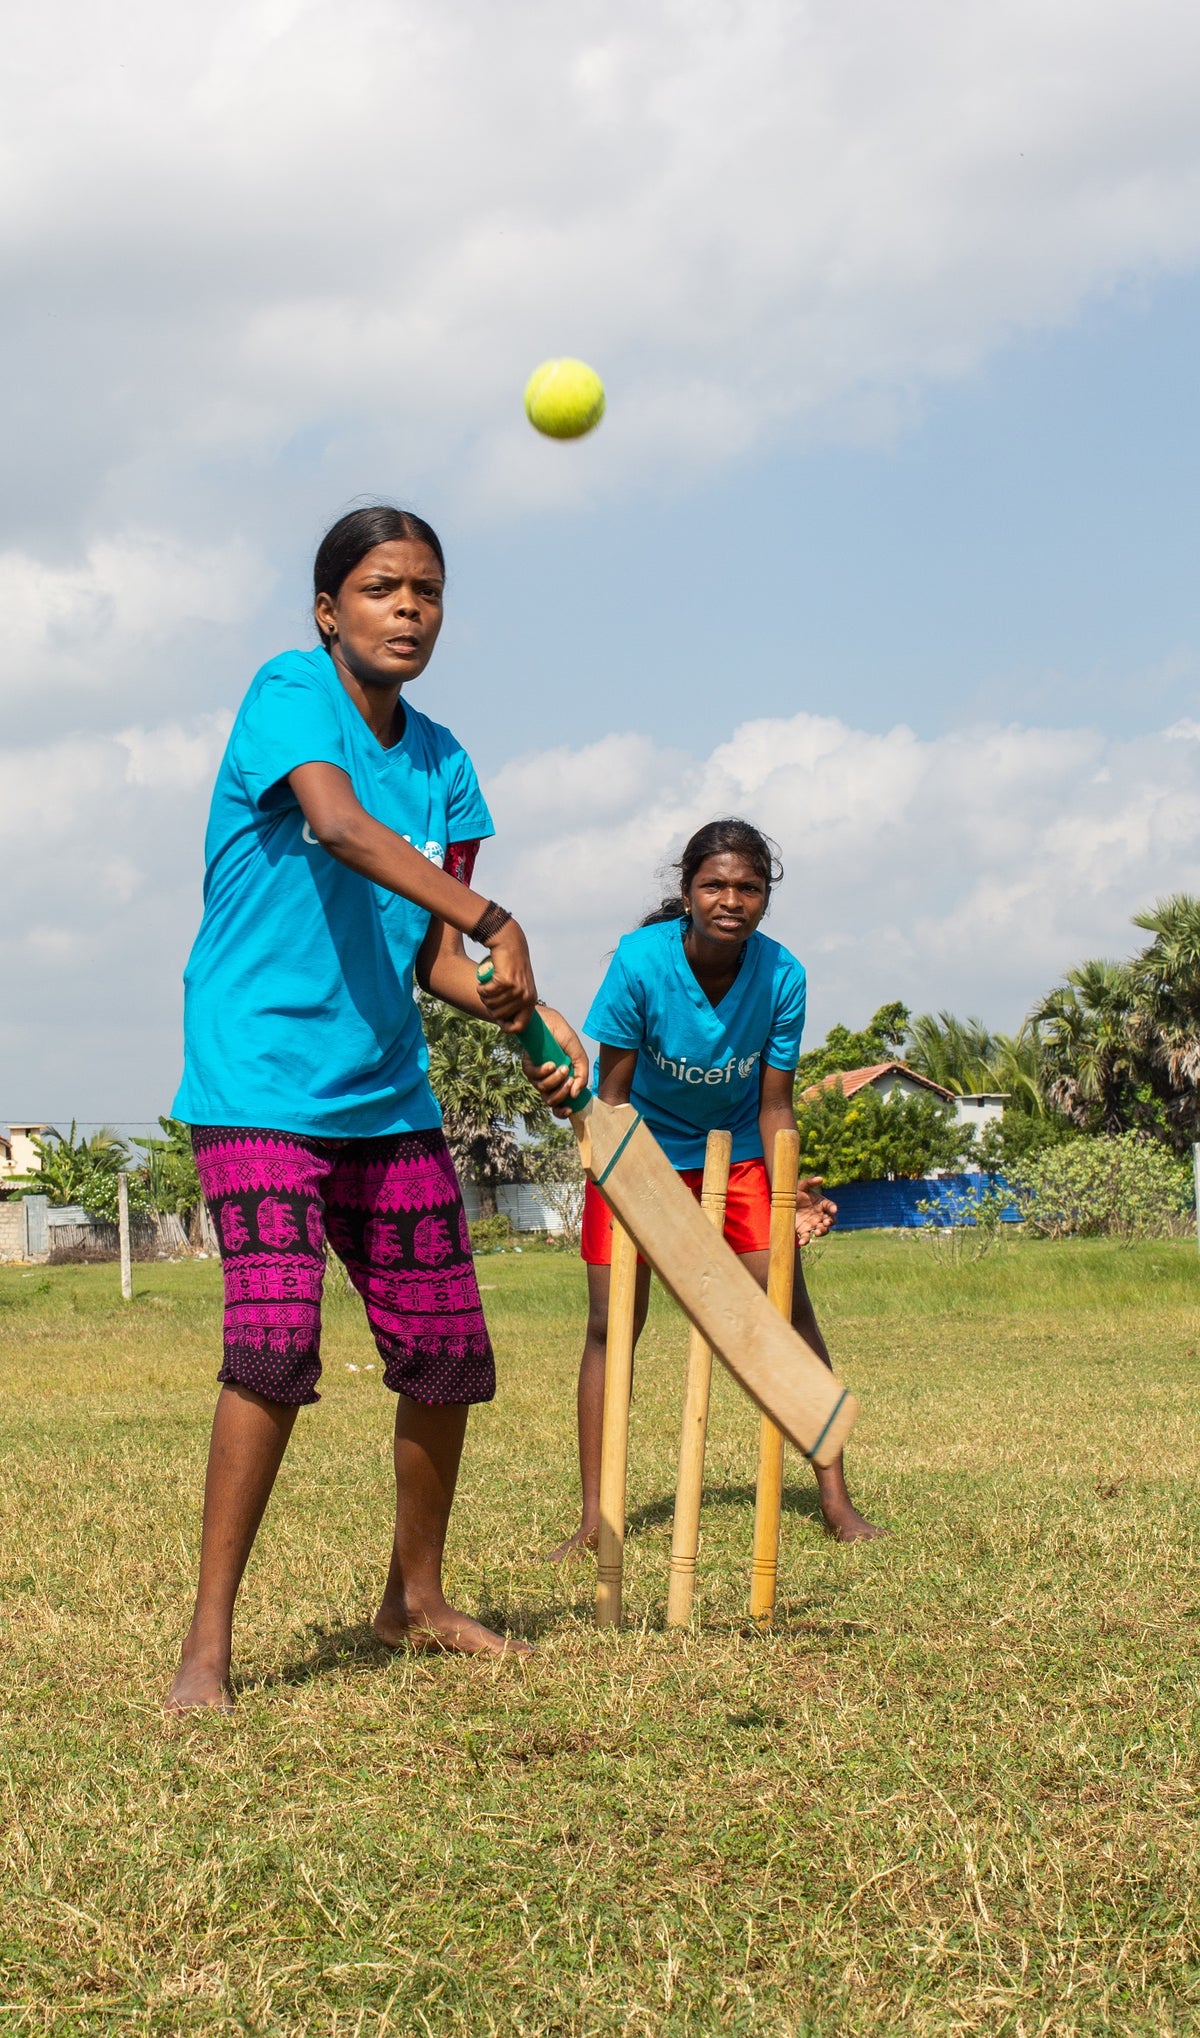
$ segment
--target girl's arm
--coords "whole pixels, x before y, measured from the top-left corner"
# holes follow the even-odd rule
[[[759,1127],[767,1168],[770,1173],[775,1136],[779,1130],[797,1130],[794,1103],[794,1073],[763,1064],[760,1081]],[[796,1243],[803,1245],[829,1231],[836,1218],[836,1204],[820,1195],[822,1178],[803,1178],[797,1183],[796,1206]]]
[[[474,1018],[494,1020],[481,994],[474,963],[466,956],[461,933],[438,918],[433,918],[418,955],[414,974],[421,989]],[[572,1070],[555,1069],[553,1081],[537,1085],[545,1101],[553,1106],[565,1104],[566,1097],[587,1082],[587,1058],[581,1043],[562,1015],[545,1005],[538,1007],[552,1035],[572,1057]]]
[[[314,838],[332,857],[369,880],[415,903],[459,933],[471,934],[490,901],[440,870],[403,838],[368,814],[356,797],[349,775],[333,764],[313,762],[296,767],[287,777]],[[514,1031],[526,1024],[536,1001],[536,989],[526,939],[515,918],[486,941],[495,970],[483,1002],[486,1016]]]
[[[600,1080],[596,1094],[604,1103],[617,1105],[628,1102],[637,1060],[637,1050],[620,1049],[600,1044]],[[580,1085],[575,1078],[581,1075],[584,1081],[587,1075],[586,1059],[576,1063],[575,1076],[567,1079],[564,1072],[547,1063],[538,1068],[525,1056],[523,1067],[527,1076],[539,1091],[544,1102],[560,1116],[567,1116],[566,1103],[567,1095],[576,1093]],[[552,1023],[551,1030],[564,1046],[571,1045]],[[559,1016],[543,1009],[543,1016],[550,1022]],[[571,1033],[575,1047],[569,1050],[574,1053],[579,1044]]]
[[[639,1050],[616,1048],[602,1043],[599,1052],[600,1078],[597,1095],[605,1104],[616,1105],[629,1103]]]

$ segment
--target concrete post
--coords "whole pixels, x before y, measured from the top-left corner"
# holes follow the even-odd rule
[[[121,1294],[125,1301],[131,1300],[133,1292],[132,1285],[131,1250],[128,1193],[128,1175],[123,1170],[118,1176],[118,1198]]]

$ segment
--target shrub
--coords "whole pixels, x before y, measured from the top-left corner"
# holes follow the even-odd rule
[[[868,1086],[848,1099],[839,1085],[832,1085],[813,1100],[797,1100],[801,1174],[820,1175],[831,1185],[896,1177],[922,1177],[934,1170],[955,1172],[973,1143],[973,1128],[957,1125],[944,1105],[934,1095],[896,1095],[886,1098]]]
[[[476,1254],[504,1250],[511,1242],[512,1228],[509,1218],[500,1212],[485,1216],[481,1216],[469,1224],[472,1251]]]
[[[1045,1237],[1110,1237],[1127,1244],[1149,1237],[1180,1236],[1190,1228],[1193,1199],[1191,1168],[1161,1145],[1131,1131],[1117,1135],[1079,1138],[1042,1152],[1017,1166],[1011,1177],[1030,1227]]]
[[[940,1200],[918,1202],[917,1209],[924,1221],[916,1236],[935,1249],[938,1257],[954,1265],[973,1264],[987,1256],[1001,1241],[1005,1225],[1017,1203],[1011,1191],[982,1176],[978,1183],[955,1189]]]

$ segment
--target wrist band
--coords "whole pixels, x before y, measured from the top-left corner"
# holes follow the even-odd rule
[[[468,938],[478,943],[485,944],[495,937],[512,918],[511,913],[493,901],[489,901],[476,924],[470,932]]]

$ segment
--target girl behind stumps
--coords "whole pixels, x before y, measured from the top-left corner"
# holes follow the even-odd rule
[[[766,1286],[770,1235],[770,1187],[766,1164],[777,1130],[795,1129],[793,1086],[805,1014],[806,978],[798,959],[758,930],[781,872],[767,838],[746,821],[731,818],[711,822],[691,837],[679,861],[679,891],[619,943],[584,1025],[600,1043],[598,1096],[609,1105],[632,1102],[696,1196],[700,1194],[707,1134],[725,1128],[734,1135],[724,1236],[762,1286]],[[597,1189],[587,1183],[581,1253],[588,1268],[589,1311],[577,1395],[582,1514],[578,1529],[553,1554],[555,1561],[595,1546],[597,1537],[612,1217]],[[798,1183],[793,1324],[826,1365],[831,1363],[803,1278],[798,1247],[829,1229],[837,1212],[814,1178]],[[840,1541],[855,1541],[881,1533],[852,1505],[840,1456],[833,1466],[815,1469],[824,1526]],[[634,1337],[645,1322],[651,1270],[639,1262]],[[548,1067],[535,1078],[551,1103],[560,1097]]]

